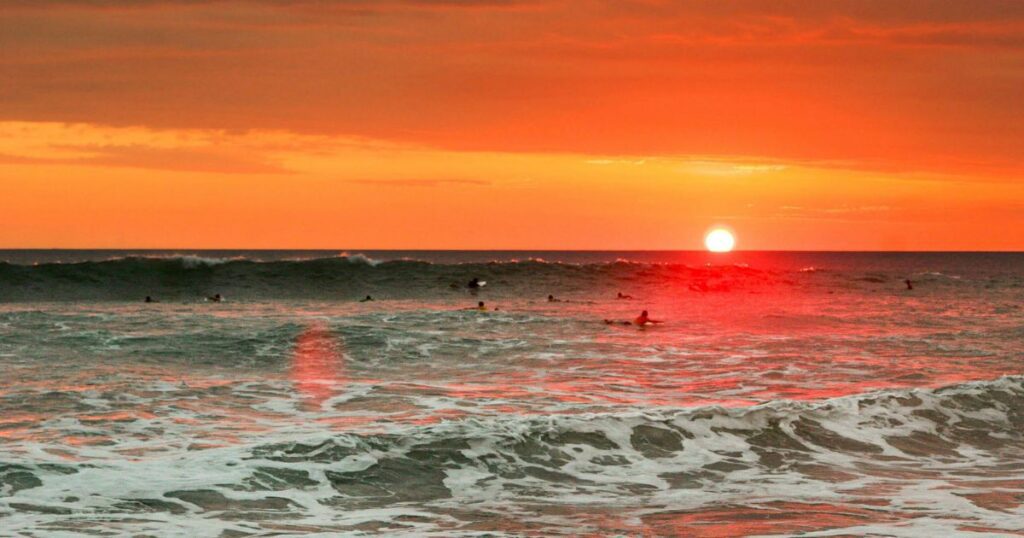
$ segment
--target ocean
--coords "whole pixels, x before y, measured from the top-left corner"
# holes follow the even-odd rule
[[[673,536],[991,536],[1024,535],[1024,253],[641,252],[180,251],[0,251],[0,536],[280,536],[284,535],[533,536],[572,535]],[[624,323],[644,310],[661,323],[639,327]],[[466,287],[473,277],[487,283],[480,290]]]

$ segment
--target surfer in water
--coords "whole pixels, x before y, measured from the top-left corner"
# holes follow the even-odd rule
[[[617,299],[622,300],[630,300],[634,298],[630,295],[624,294],[620,292],[618,292],[617,297]]]
[[[474,277],[468,282],[467,287],[472,290],[479,289],[485,285],[478,278]]]
[[[463,309],[464,310],[475,311],[487,311],[487,308],[484,301],[479,301],[476,307],[471,307]]]
[[[550,302],[563,302],[563,301],[554,297],[553,295],[549,294],[547,298],[547,301]]]
[[[607,324],[634,325],[640,327],[650,325],[663,323],[663,321],[650,318],[647,310],[643,310],[640,315],[631,321],[625,320],[616,321],[610,319],[606,319],[603,321]]]
[[[146,296],[144,300],[145,303],[158,303],[159,301],[154,299],[150,296]]]
[[[912,290],[914,289],[912,283],[912,281],[906,278],[905,283],[907,287],[906,289],[908,290]]]
[[[218,293],[214,295],[206,298],[207,301],[214,302],[222,302],[223,298],[221,294]]]
[[[367,296],[359,301],[360,302],[369,302],[374,301],[374,299],[371,295],[367,295]]]

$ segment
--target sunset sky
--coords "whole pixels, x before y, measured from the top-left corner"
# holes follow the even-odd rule
[[[1024,243],[1024,3],[1018,0],[590,0],[333,0],[232,2],[213,0],[0,0],[0,248],[236,248],[697,249],[715,224],[734,229],[741,249],[846,250],[1023,250]]]

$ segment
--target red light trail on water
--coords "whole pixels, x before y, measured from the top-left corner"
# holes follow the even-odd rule
[[[297,389],[305,399],[308,406],[317,408],[342,388],[347,380],[344,369],[343,345],[341,339],[332,334],[325,322],[319,321],[311,324],[298,336],[293,354],[290,375]]]

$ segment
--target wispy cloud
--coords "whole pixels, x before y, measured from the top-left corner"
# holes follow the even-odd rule
[[[710,176],[746,176],[784,171],[788,168],[784,164],[769,162],[752,162],[721,160],[691,160],[684,163],[683,168],[686,172]]]
[[[585,161],[588,164],[601,166],[616,165],[641,166],[647,163],[647,159],[641,158],[634,159],[612,158],[601,158],[597,159],[589,159]]]
[[[349,182],[353,183],[376,186],[389,187],[437,187],[443,185],[487,186],[491,184],[491,181],[471,179],[448,179],[426,178],[420,178],[418,179],[364,179],[350,180]]]
[[[292,172],[280,166],[262,159],[258,156],[219,151],[215,149],[159,148],[140,146],[71,146],[66,148],[73,153],[87,152],[89,156],[35,157],[0,154],[0,164],[33,164],[87,166],[115,168],[125,167],[171,171],[224,173],[233,174],[283,174]]]

